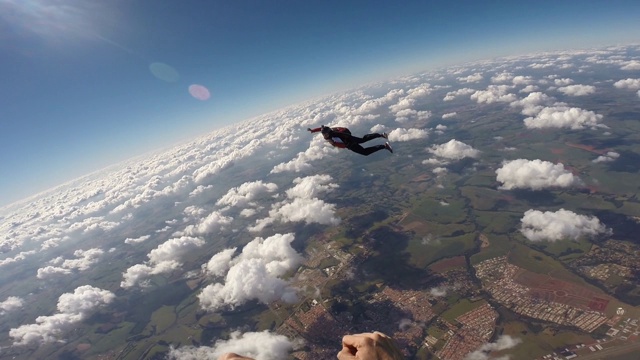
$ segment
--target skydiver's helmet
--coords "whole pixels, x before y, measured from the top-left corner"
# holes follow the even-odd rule
[[[331,128],[330,127],[322,126],[321,132],[322,134],[325,139],[329,139],[330,137],[331,132]]]

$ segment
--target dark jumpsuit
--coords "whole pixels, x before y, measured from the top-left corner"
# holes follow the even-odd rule
[[[336,127],[331,129],[330,134],[327,140],[333,140],[333,145],[340,148],[346,148],[352,151],[365,156],[380,150],[386,149],[386,145],[377,145],[365,148],[359,144],[378,138],[383,137],[383,135],[378,133],[366,134],[362,138],[351,135],[350,131],[347,128]],[[309,130],[312,132],[318,132],[322,130],[322,128],[317,128]]]

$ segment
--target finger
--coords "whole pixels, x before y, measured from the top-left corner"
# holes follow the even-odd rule
[[[337,354],[337,358],[340,360],[351,360],[355,359],[355,353],[352,353],[351,350],[345,347]]]
[[[369,333],[361,333],[363,334],[349,335],[345,335],[343,338],[343,347],[352,347],[356,349],[356,350],[365,346],[370,346],[373,342],[372,337],[375,334]]]
[[[379,331],[374,331],[372,335],[374,335],[375,338],[375,335],[380,336],[380,337],[389,339],[389,335],[382,333]]]
[[[232,360],[241,356],[235,353],[225,353],[219,356],[218,360]]]
[[[344,335],[342,341],[343,347],[349,347],[347,346],[353,347],[355,344],[360,342],[360,339],[361,335],[359,334],[355,335]]]

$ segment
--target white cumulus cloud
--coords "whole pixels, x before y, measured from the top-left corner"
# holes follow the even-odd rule
[[[290,198],[300,198],[311,199],[316,198],[320,195],[330,192],[338,188],[337,184],[330,182],[333,180],[331,176],[326,174],[319,174],[317,175],[309,176],[302,178],[296,178],[293,180],[294,186],[286,191],[287,196]]]
[[[524,119],[524,123],[527,128],[568,128],[574,130],[578,130],[586,128],[607,127],[599,123],[603,116],[590,111],[579,108],[563,106],[555,106],[551,107],[545,107],[540,110],[537,115],[530,117]]]
[[[427,130],[421,129],[411,128],[407,129],[403,128],[398,128],[391,131],[388,135],[389,141],[409,141],[419,139],[427,138],[429,134]]]
[[[504,85],[490,85],[486,90],[482,90],[474,92],[471,96],[471,100],[475,100],[479,103],[485,103],[489,104],[497,102],[511,102],[517,99],[516,95],[508,92],[512,89],[512,86]]]
[[[461,82],[466,83],[478,82],[482,80],[483,79],[483,75],[480,73],[474,73],[474,74],[464,77],[458,77],[457,80]]]
[[[223,215],[220,211],[214,211],[204,218],[199,220],[198,224],[187,226],[184,231],[179,234],[184,235],[194,236],[212,233],[216,231],[221,230],[232,223],[233,218],[228,216]]]
[[[217,205],[244,206],[246,205],[263,194],[268,193],[272,193],[278,190],[278,186],[273,183],[265,183],[262,181],[255,181],[253,182],[246,182],[239,186],[231,189],[221,198],[217,201]]]
[[[518,92],[525,93],[529,93],[534,92],[539,90],[539,87],[535,85],[527,85]]]
[[[105,251],[97,248],[92,249],[84,250],[76,250],[74,253],[75,259],[70,259],[64,260],[60,266],[46,266],[37,270],[37,278],[44,279],[58,275],[66,275],[71,274],[74,270],[85,271],[98,262]],[[52,262],[56,265],[59,261]],[[62,262],[62,257],[58,259]]]
[[[202,266],[203,271],[210,276],[223,276],[229,268],[231,260],[236,252],[237,248],[232,248],[226,249],[214,255],[207,263]]]
[[[497,180],[503,184],[499,188],[508,190],[520,188],[525,189],[540,190],[545,188],[556,187],[564,188],[573,186],[579,184],[579,179],[566,169],[562,163],[555,164],[537,159],[535,160],[518,159],[503,162],[502,167],[496,170]]]
[[[502,335],[493,343],[483,344],[479,349],[472,352],[465,356],[464,360],[487,360],[491,359],[498,360],[507,360],[509,357],[503,357],[497,358],[490,356],[490,352],[495,351],[500,351],[512,348],[521,343],[522,339],[514,338],[508,335]]]
[[[478,157],[480,152],[469,145],[454,139],[453,139],[448,142],[440,145],[434,145],[427,150],[437,156],[447,159],[455,160],[459,160],[467,157],[474,158]]]
[[[512,83],[515,85],[528,85],[532,83],[533,82],[533,78],[530,76],[516,76],[512,79]]]
[[[145,235],[137,238],[126,238],[124,242],[127,244],[134,244],[143,242],[149,239],[150,237],[150,235]]]
[[[468,88],[464,88],[454,91],[448,92],[443,99],[443,101],[451,101],[455,99],[456,97],[471,94],[475,92],[476,92],[476,90]]]
[[[613,84],[616,88],[625,89],[637,90],[640,89],[640,79],[627,78],[627,79],[620,80],[616,82]]]
[[[241,305],[250,300],[256,299],[265,304],[278,300],[292,303],[298,300],[297,293],[282,277],[289,271],[296,268],[302,262],[302,256],[291,247],[291,243],[294,239],[293,234],[277,234],[265,239],[257,237],[245,246],[240,254],[236,258],[229,257],[233,253],[228,249],[215,255],[212,259],[217,264],[212,266],[211,272],[219,276],[228,268],[223,283],[216,283],[206,286],[198,296],[202,309],[214,311],[221,308]],[[210,261],[206,266],[209,270]]]
[[[319,138],[315,138],[308,149],[303,152],[298,153],[296,157],[289,161],[281,163],[275,166],[271,171],[272,174],[287,172],[302,172],[312,169],[311,161],[319,160],[330,154],[334,154],[338,152],[338,149],[330,146],[326,146],[325,141]]]
[[[547,211],[543,212],[536,210],[527,210],[521,220],[521,233],[528,239],[532,241],[555,241],[565,239],[577,240],[579,238],[585,236],[592,237],[601,234],[605,234],[611,232],[600,221],[597,217],[581,215],[575,213],[564,209],[561,209],[555,212]]]
[[[512,73],[506,72],[502,72],[502,73],[494,75],[491,79],[492,84],[493,83],[504,83],[512,81],[514,77]]]
[[[596,163],[605,162],[610,162],[615,160],[620,157],[620,154],[616,152],[610,151],[603,155],[598,156],[597,158],[592,161],[592,162]]]
[[[591,94],[595,93],[595,87],[590,85],[571,85],[567,86],[558,88],[558,90],[566,95],[573,96],[582,96]]]
[[[195,237],[181,236],[183,237],[173,238],[168,240],[154,249],[148,255],[149,261],[144,264],[137,264],[127,269],[123,274],[123,280],[120,285],[123,288],[129,288],[138,285],[145,285],[144,281],[150,276],[171,272],[178,269],[181,265],[180,258],[188,252],[205,244],[204,240]]]
[[[283,204],[274,211],[270,213],[273,216],[289,222],[294,222],[303,221],[308,224],[312,223],[337,225],[340,221],[335,215],[336,208],[334,204],[330,204],[318,199],[295,198],[292,202]]]
[[[533,92],[528,94],[525,98],[513,102],[509,105],[513,107],[518,106],[523,107],[522,114],[532,116],[538,114],[544,107],[543,105],[551,102],[551,98],[545,94],[540,92]]]
[[[574,81],[572,79],[568,78],[562,78],[560,79],[554,79],[554,82],[556,86],[566,86],[572,84]]]
[[[390,106],[389,108],[393,113],[397,113],[403,110],[411,109],[414,105],[416,101],[415,99],[411,98],[404,98],[399,101],[395,104]]]
[[[636,60],[626,61],[625,63],[621,68],[621,70],[626,70],[633,71],[640,70],[640,61]]]
[[[185,346],[176,349],[172,348],[167,356],[171,360],[215,360],[225,353],[235,353],[258,360],[278,360],[287,358],[288,353],[302,345],[302,340],[290,340],[286,336],[272,333],[268,331],[242,333],[235,331],[230,334],[230,338],[227,340],[218,339],[212,347],[204,346],[199,347]]]
[[[198,238],[182,236],[184,237],[174,238],[168,240],[154,249],[147,255],[150,262],[156,264],[165,261],[170,261],[175,260],[190,251],[203,245],[204,245],[204,240]]]
[[[429,294],[434,297],[442,297],[446,296],[447,292],[447,287],[445,286],[437,286],[439,287],[434,287],[429,290]]]
[[[63,294],[59,297],[57,307],[59,312],[50,316],[39,316],[34,324],[27,324],[10,330],[9,334],[14,340],[13,344],[18,345],[41,344],[54,342],[62,340],[60,336],[65,332],[72,329],[75,324],[85,319],[93,313],[99,308],[110,303],[115,299],[115,295],[109,291],[87,285],[83,285],[75,289],[73,293],[67,293]]]
[[[340,219],[335,216],[336,206],[318,198],[322,194],[330,192],[337,188],[337,184],[331,183],[332,176],[319,174],[302,178],[297,178],[293,180],[294,186],[286,191],[287,199],[273,204],[269,212],[269,217],[257,220],[255,225],[249,228],[250,231],[257,232],[261,231],[269,225],[277,221],[282,222],[298,222],[302,221],[308,224],[313,223],[336,225],[340,223]]]
[[[4,315],[6,313],[14,311],[23,307],[25,301],[21,298],[13,296],[11,296],[4,300],[5,301],[0,302],[0,315]]]

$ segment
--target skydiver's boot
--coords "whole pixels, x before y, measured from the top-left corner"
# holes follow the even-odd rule
[[[384,145],[387,150],[392,153],[393,153],[393,150],[389,142],[385,142],[385,145]]]

